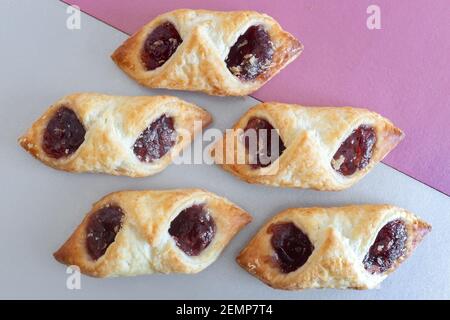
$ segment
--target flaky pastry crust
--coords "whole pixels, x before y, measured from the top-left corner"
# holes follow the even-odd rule
[[[252,11],[244,11],[224,12],[201,10],[180,9],[160,15],[144,26],[127,40],[112,54],[112,58],[119,67],[132,78],[144,86],[151,88],[163,88],[196,91],[201,91],[211,95],[232,96],[241,96],[250,94],[258,89],[289,63],[299,56],[303,49],[303,45],[289,33],[283,30],[275,20],[267,15]],[[225,62],[229,51],[240,35],[253,25],[262,25],[269,34],[275,50],[271,65],[267,70],[253,81],[241,81],[229,71]],[[141,53],[147,35],[164,22],[169,22],[174,25],[183,41],[170,58],[161,66],[148,72],[141,60]]]
[[[237,122],[212,149],[212,155],[216,163],[221,165],[224,169],[245,181],[282,187],[289,187],[310,188],[318,190],[340,190],[348,188],[361,179],[397,145],[403,138],[403,132],[392,124],[392,122],[376,113],[364,109],[349,107],[307,107],[298,105],[269,102],[256,105],[248,110]],[[269,122],[274,128],[279,130],[279,134],[286,148],[279,158],[269,166],[255,169],[238,159],[237,155],[243,147],[242,131],[252,117],[261,118]],[[366,167],[349,176],[345,176],[334,170],[331,163],[334,155],[342,143],[356,128],[363,124],[374,127],[377,139],[370,162]]]
[[[195,135],[211,122],[211,117],[208,112],[196,106],[175,97],[167,96],[113,96],[94,93],[75,93],[62,98],[53,104],[32,126],[19,140],[19,144],[32,155],[45,164],[56,169],[72,172],[93,172],[134,177],[142,177],[155,174],[165,169],[182,150],[190,144]],[[79,148],[72,154],[59,159],[53,158],[46,154],[42,146],[43,135],[48,123],[55,113],[62,105],[74,111],[86,130],[85,139]],[[133,152],[133,145],[140,134],[155,120],[164,114],[174,118],[174,126],[178,133],[175,145],[163,156],[159,159],[149,163],[140,161]]]
[[[60,262],[67,265],[77,265],[84,274],[96,277],[128,276],[157,273],[196,273],[202,270],[214,262],[232,238],[247,224],[251,221],[251,216],[243,210],[227,200],[212,193],[197,189],[122,191],[109,194],[93,205],[91,210],[69,238],[58,251],[54,252],[54,257]],[[197,256],[189,256],[179,249],[168,231],[171,221],[183,210],[195,204],[204,204],[208,212],[214,220],[216,227],[216,233],[211,243]],[[86,228],[90,215],[109,204],[121,207],[124,213],[122,225],[113,242],[107,249],[104,255],[97,260],[93,260],[89,255],[86,248]]]
[[[346,207],[324,208],[294,208],[283,211],[272,218],[266,223],[237,257],[237,262],[246,270],[273,288],[292,290],[312,288],[367,289],[375,288],[407,258],[426,234],[431,230],[431,226],[406,210],[388,205],[355,205]],[[268,231],[269,226],[280,222],[292,222],[308,236],[314,247],[313,252],[304,265],[291,273],[282,273],[274,260],[274,252],[270,241],[271,235]],[[387,223],[400,218],[405,222],[408,238],[406,244],[406,252],[391,268],[380,274],[373,274],[364,269],[363,260],[374,241],[380,229]]]

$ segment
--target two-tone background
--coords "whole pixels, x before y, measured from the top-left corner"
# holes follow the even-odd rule
[[[0,235],[0,298],[146,298],[153,299],[240,298],[253,299],[400,298],[450,298],[450,293],[450,151],[450,67],[448,63],[450,48],[450,3],[444,0],[424,1],[324,1],[235,1],[71,0],[82,9],[80,29],[67,29],[67,4],[56,0],[5,0],[0,2],[0,28],[2,71],[0,75],[0,118],[2,123],[0,169],[1,220]],[[236,179],[215,166],[199,165],[172,166],[157,176],[140,179],[89,174],[70,174],[47,168],[20,149],[16,140],[49,105],[62,96],[75,91],[92,91],[122,95],[144,95],[171,94],[200,105],[213,114],[213,127],[227,129],[251,106],[262,100],[317,105],[346,105],[367,107],[389,118],[406,132],[406,138],[389,156],[354,188],[340,192],[320,192],[308,190],[282,189],[247,184]],[[101,280],[83,277],[81,290],[68,290],[66,268],[55,261],[51,254],[70,234],[93,203],[107,193],[123,189],[177,188],[201,187],[229,198],[252,214],[255,221],[235,238],[216,263],[197,275],[157,275]],[[351,203],[391,203],[415,212],[433,225],[433,230],[409,260],[385,281],[379,290],[365,291],[310,290],[299,292],[284,292],[271,289],[249,275],[234,262],[234,257],[267,218],[287,207],[344,205]],[[197,93],[145,89],[133,82],[116,67],[109,57],[113,50],[142,25],[159,14],[176,8],[201,8],[219,10],[253,9],[271,15],[286,29],[302,41],[305,46],[303,54],[251,98],[212,97]],[[376,4],[381,9],[381,30],[369,30],[366,25],[368,6]]]

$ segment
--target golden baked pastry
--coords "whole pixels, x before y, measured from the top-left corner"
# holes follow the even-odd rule
[[[350,187],[362,178],[398,144],[403,137],[402,131],[393,125],[392,122],[376,113],[364,109],[348,107],[306,107],[298,105],[270,102],[256,105],[248,110],[212,149],[213,159],[225,169],[241,179],[251,183],[257,183],[283,187],[313,188],[319,190],[341,190]],[[253,135],[253,144],[250,142]]]
[[[219,12],[215,11],[182,9],[160,15],[144,26],[121,45],[112,55],[112,59],[122,70],[139,83],[150,88],[163,88],[196,91],[200,91],[213,95],[241,96],[250,94],[258,89],[300,54],[303,49],[302,44],[286,31],[271,17],[252,11]]]
[[[431,226],[406,210],[388,205],[356,205],[334,208],[299,208],[286,210],[276,215],[266,223],[237,257],[237,262],[250,273],[274,288],[290,290],[313,288],[339,288],[370,289],[376,287],[408,257],[426,234],[431,230]]]
[[[190,144],[195,135],[211,122],[211,116],[205,110],[177,98],[168,96],[144,96],[138,97],[114,96],[91,93],[78,93],[64,97],[53,104],[32,126],[19,140],[20,145],[31,154],[45,164],[53,168],[73,172],[95,172],[136,177],[140,177],[152,175],[165,169],[180,152]]]
[[[77,265],[84,274],[97,277],[127,276],[156,273],[197,273],[214,262],[228,243],[251,219],[250,215],[229,201],[212,193],[197,189],[183,189],[185,190],[141,191],[126,191],[111,193],[93,205],[91,210],[67,241],[54,255],[58,261],[67,265]]]

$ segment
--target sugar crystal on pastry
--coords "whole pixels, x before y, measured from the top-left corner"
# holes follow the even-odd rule
[[[120,229],[123,216],[123,212],[120,207],[112,205],[108,205],[100,209],[90,216],[86,229],[86,242],[87,250],[92,259],[96,260],[104,254],[111,243],[114,242],[116,235]]]
[[[381,273],[391,268],[397,260],[403,256],[406,252],[406,246],[408,235],[404,221],[398,219],[398,220],[391,221],[382,227],[378,233],[374,243],[373,243],[363,261],[365,269],[372,273]]]
[[[352,132],[341,145],[333,157],[332,164],[333,168],[345,176],[353,175],[358,170],[365,168],[369,163],[372,157],[374,147],[376,143],[377,139],[375,131],[372,127],[365,125],[361,125]]]
[[[43,136],[42,148],[48,156],[57,159],[68,156],[76,151],[84,141],[86,131],[84,127],[73,110],[65,106],[61,106],[53,115],[46,127]]]
[[[246,32],[239,37],[235,44],[231,47],[226,60],[227,66],[234,75],[244,81],[249,81],[254,79],[266,71],[271,66],[274,49],[269,35],[262,25],[255,26],[252,26],[246,30]]]
[[[141,58],[147,70],[153,70],[164,64],[174,53],[182,42],[182,40],[178,32],[173,24],[169,22],[165,22],[154,29],[147,37],[144,44],[141,55]]]
[[[133,150],[140,161],[148,163],[161,158],[163,156],[172,148],[176,141],[177,134],[174,128],[174,118],[163,115],[155,120],[140,134],[133,146]]]

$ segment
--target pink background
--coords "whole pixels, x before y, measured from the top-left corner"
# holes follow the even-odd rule
[[[367,107],[384,115],[405,131],[406,139],[386,158],[385,163],[449,195],[450,191],[450,140],[448,126],[450,112],[450,0],[421,1],[401,0],[356,0],[350,1],[328,0],[306,0],[302,1],[272,0],[245,1],[241,0],[214,1],[210,0],[166,0],[162,1],[138,0],[70,0],[65,2],[79,5],[82,10],[129,34],[159,14],[179,8],[200,8],[218,10],[235,10],[250,9],[266,13],[275,18],[283,27],[303,42],[305,49],[302,55],[253,96],[264,101],[278,101],[311,105],[346,105]],[[381,30],[370,30],[366,27],[367,7],[375,3],[381,7]]]

